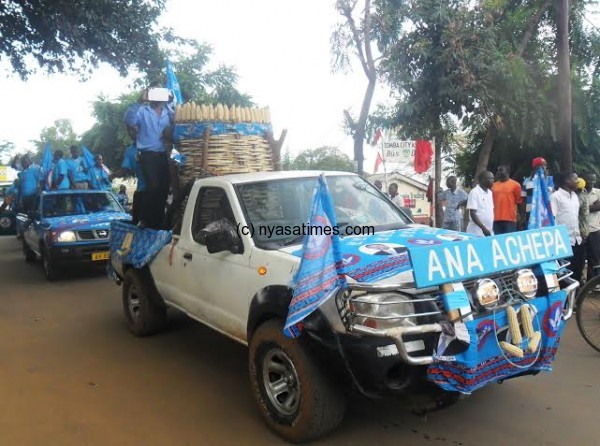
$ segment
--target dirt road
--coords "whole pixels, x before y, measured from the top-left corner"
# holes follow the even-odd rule
[[[283,444],[262,423],[251,396],[247,376],[247,354],[245,348],[179,315],[172,318],[170,331],[152,338],[136,339],[124,327],[120,301],[120,289],[102,275],[82,274],[53,283],[44,281],[40,265],[26,265],[14,237],[1,237],[0,242],[0,441],[0,445],[257,445]],[[563,339],[554,373],[510,381],[481,390],[458,405],[422,419],[411,415],[405,404],[393,401],[373,402],[358,398],[351,403],[345,420],[337,431],[318,443],[330,445],[584,445],[600,444],[598,431],[600,400],[600,356],[583,343],[572,320]]]

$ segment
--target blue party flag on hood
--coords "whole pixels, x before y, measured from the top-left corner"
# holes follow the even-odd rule
[[[546,179],[544,174],[542,168],[538,168],[534,180],[534,184],[532,196],[531,209],[527,229],[537,229],[548,226],[555,226],[555,220],[551,208],[551,204]]]
[[[173,92],[176,104],[182,104],[183,102],[180,86],[178,81],[175,75],[173,67],[170,61],[166,60],[166,66],[167,88]]]
[[[41,165],[44,176],[44,190],[50,190],[52,185],[53,156],[50,143],[48,142],[45,146],[42,158]]]
[[[288,314],[283,333],[290,337],[299,337],[301,327],[300,322],[336,293],[340,287],[345,286],[345,278],[341,271],[342,259],[340,248],[339,236],[334,234],[332,230],[336,225],[334,210],[332,201],[324,174],[321,174],[314,192],[311,205],[308,233],[304,236],[304,240],[300,266],[292,282],[293,296],[289,306]]]

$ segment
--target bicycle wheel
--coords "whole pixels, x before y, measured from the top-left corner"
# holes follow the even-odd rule
[[[587,343],[598,352],[600,352],[600,276],[596,276],[586,283],[586,284],[581,290],[577,298],[576,311],[576,318],[579,331]]]

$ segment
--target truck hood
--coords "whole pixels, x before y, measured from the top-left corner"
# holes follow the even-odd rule
[[[53,230],[92,229],[96,229],[100,228],[104,229],[108,229],[111,221],[115,220],[126,221],[130,221],[131,217],[129,214],[121,212],[99,212],[99,213],[43,218],[41,223]]]
[[[469,234],[415,224],[411,224],[401,229],[379,232],[373,235],[363,236],[345,237],[340,239],[343,268],[343,272],[351,279],[358,282],[369,282],[382,281],[387,282],[412,281],[413,277],[408,251],[409,247],[424,247],[442,245],[473,238],[475,237]],[[282,252],[286,252],[300,260],[302,253],[302,246],[298,245],[281,249]]]

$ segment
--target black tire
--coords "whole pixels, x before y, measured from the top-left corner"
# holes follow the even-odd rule
[[[583,338],[591,347],[600,353],[600,276],[596,276],[587,282],[578,295],[575,311],[578,328]]]
[[[132,268],[126,272],[123,282],[122,289],[122,298],[125,317],[128,329],[136,336],[148,336],[156,333],[164,329],[167,320],[166,307],[161,303],[161,299],[152,281],[150,274],[147,270],[139,270]]]
[[[32,263],[36,261],[37,257],[34,251],[30,249],[24,239],[23,241],[23,252],[25,260],[28,263]]]
[[[48,281],[55,281],[58,277],[58,272],[51,258],[46,254],[44,248],[41,251],[41,258],[45,276]]]
[[[301,339],[289,339],[283,333],[283,325],[280,321],[272,319],[260,325],[250,340],[249,351],[249,363],[251,386],[261,414],[270,428],[287,441],[297,443],[308,441],[322,436],[335,429],[343,418],[346,406],[345,400],[341,390],[315,361]],[[283,387],[274,390],[275,383]]]

